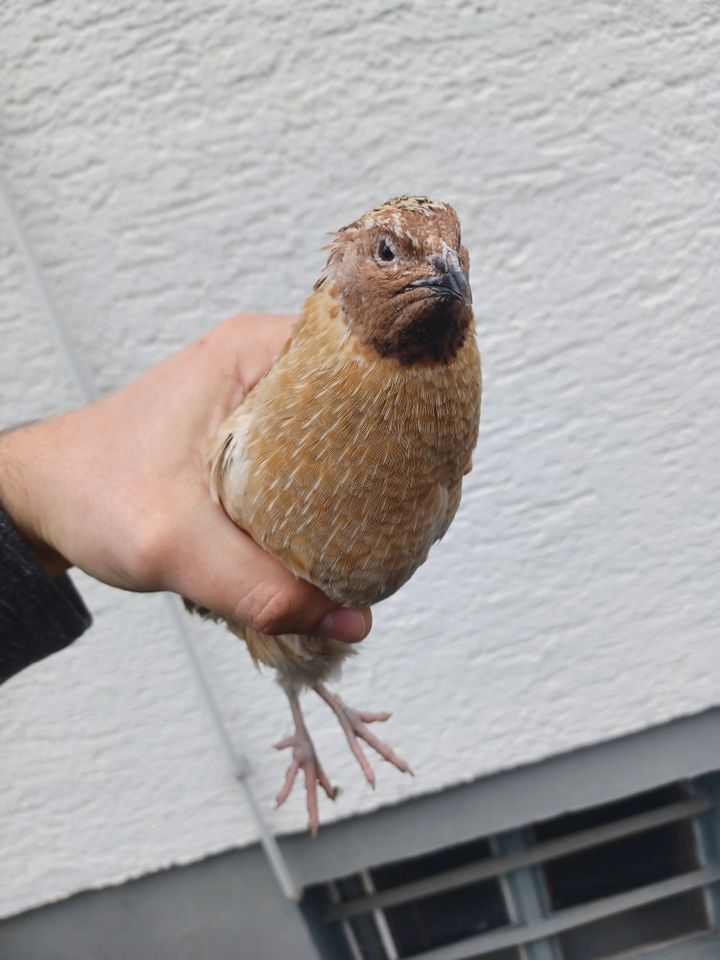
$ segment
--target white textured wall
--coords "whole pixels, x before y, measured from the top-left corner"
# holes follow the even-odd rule
[[[719,165],[720,11],[708,3],[522,2],[449,3],[219,2],[5,2],[0,6],[0,162],[80,356],[101,390],[110,390],[237,309],[296,310],[321,266],[323,235],[392,193],[422,191],[457,203],[469,248],[486,374],[486,395],[480,447],[459,520],[412,584],[377,610],[377,629],[347,673],[344,690],[358,705],[396,709],[386,734],[417,769],[414,781],[382,767],[376,794],[366,789],[325,707],[310,710],[324,765],[345,791],[322,817],[341,817],[720,703],[718,544],[720,481]],[[253,840],[252,825],[207,721],[161,598],[126,596],[78,577],[97,624],[75,647],[16,678],[0,694],[0,910],[5,913]],[[76,398],[5,228],[0,223],[0,399],[4,424],[68,407]],[[269,747],[288,727],[282,695],[220,628],[192,626],[230,729],[252,762],[254,787],[268,812],[286,762]],[[271,821],[279,831],[303,827],[305,815],[300,790]]]

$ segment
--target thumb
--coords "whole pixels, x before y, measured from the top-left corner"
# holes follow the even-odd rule
[[[175,545],[173,560],[167,571],[166,587],[228,620],[248,626],[262,633],[273,635],[293,633],[325,636],[344,642],[361,641],[369,632],[373,621],[368,608],[349,609],[338,606],[314,586],[296,577],[229,520],[219,505],[209,503],[206,510],[198,510],[196,523],[183,525],[182,541]]]

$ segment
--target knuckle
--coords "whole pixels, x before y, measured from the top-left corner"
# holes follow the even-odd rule
[[[285,632],[290,632],[293,619],[297,618],[299,610],[294,598],[288,590],[268,583],[262,583],[255,586],[243,600],[244,614],[240,619],[253,629],[265,634],[274,635]]]

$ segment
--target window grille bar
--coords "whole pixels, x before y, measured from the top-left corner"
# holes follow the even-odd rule
[[[720,882],[720,867],[712,866],[589,903],[556,912],[549,917],[522,927],[506,928],[466,939],[458,943],[413,955],[413,960],[473,960],[498,950],[520,946],[551,936],[677,895]]]
[[[374,910],[372,914],[383,948],[387,956],[387,960],[399,960],[398,952],[387,920],[384,914],[379,910]],[[365,870],[360,875],[362,884],[370,895],[376,891],[369,871]]]
[[[549,912],[547,894],[539,874],[539,868],[536,866],[511,872],[499,878],[500,884],[507,889],[512,904],[511,923],[516,927],[531,924],[547,916]],[[521,948],[524,960],[561,960],[558,946],[553,938],[544,938],[525,945]],[[516,830],[493,839],[493,851],[499,855],[508,855],[528,849],[527,830]]]
[[[720,955],[720,937],[710,931],[709,933],[692,935],[692,939],[685,938],[672,944],[658,946],[653,948],[652,954],[645,952],[643,960],[716,960]],[[642,954],[638,954],[638,960],[642,959]]]
[[[720,811],[716,805],[710,816],[699,817],[694,820],[693,824],[701,862],[706,863],[715,863],[720,862]],[[705,903],[712,929],[718,929],[720,925],[720,887],[711,887],[705,891]],[[720,779],[716,773],[704,779],[704,787],[717,800],[720,795]],[[691,791],[696,795],[703,790],[694,782],[690,787]],[[720,957],[720,949],[716,955]]]
[[[390,889],[329,906],[324,915],[325,922],[329,923],[362,913],[410,901],[480,881],[496,878],[504,874],[555,859],[611,841],[680,820],[697,816],[713,808],[714,800],[709,794],[702,794],[692,798],[543,843],[529,849],[467,865]]]
[[[341,928],[348,944],[352,956],[352,960],[363,960],[362,954],[352,927],[348,919],[341,921]],[[333,902],[340,902],[340,894],[335,882],[329,883],[329,891],[332,898]]]

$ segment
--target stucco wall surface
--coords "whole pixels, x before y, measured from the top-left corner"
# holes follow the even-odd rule
[[[351,704],[396,711],[385,733],[418,774],[410,780],[380,764],[377,792],[367,790],[325,706],[312,704],[308,714],[325,767],[344,790],[335,805],[322,804],[326,821],[658,723],[720,702],[720,593],[717,570],[720,487],[720,323],[718,318],[720,223],[720,9],[708,3],[513,2],[385,3],[90,2],[6,0],[0,7],[0,162],[77,354],[100,392],[108,392],[236,310],[295,311],[320,270],[326,233],[394,193],[425,192],[457,204],[468,244],[486,378],[481,441],[457,523],[411,584],[377,609],[375,632],[346,672],[342,688]],[[9,682],[0,695],[0,915],[254,840],[253,825],[208,722],[163,598],[121,594],[77,576],[97,624],[80,643]],[[276,831],[300,830],[306,822],[301,790],[277,813],[271,807],[287,761],[270,747],[289,727],[283,695],[221,628],[193,623],[190,627],[232,737],[251,762],[253,786]],[[0,401],[4,425],[67,408],[78,399],[4,223],[0,223]]]

